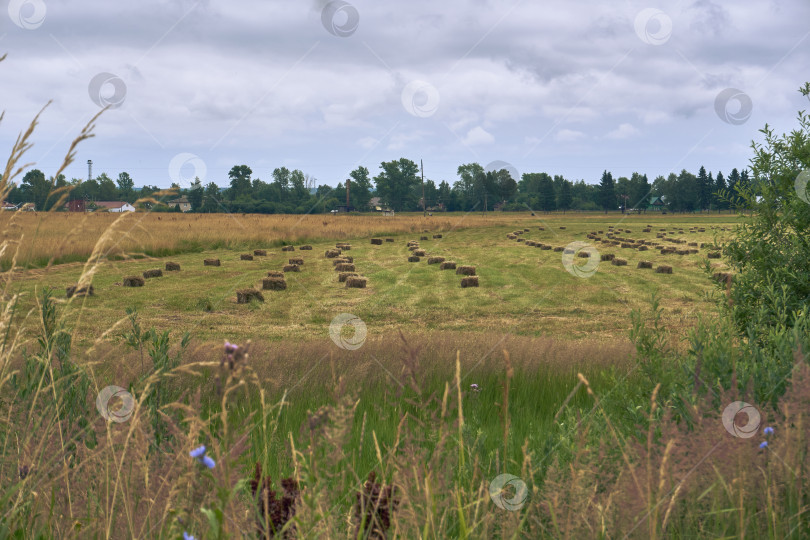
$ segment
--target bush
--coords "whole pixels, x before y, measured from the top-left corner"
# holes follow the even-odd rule
[[[740,200],[739,206],[751,208],[753,212],[748,220],[737,230],[736,238],[723,246],[730,265],[736,270],[735,280],[730,294],[729,310],[741,333],[749,334],[756,329],[758,333],[770,328],[786,328],[793,325],[798,311],[807,306],[810,295],[810,275],[807,271],[807,262],[810,258],[810,246],[806,233],[810,225],[810,204],[797,193],[797,177],[801,171],[810,168],[810,116],[801,110],[798,114],[799,128],[781,136],[775,136],[773,130],[767,125],[760,131],[765,139],[763,143],[751,142],[755,154],[751,161],[752,181],[748,186],[735,186],[735,194],[725,193],[725,198],[731,201]],[[810,97],[810,82],[799,92]]]

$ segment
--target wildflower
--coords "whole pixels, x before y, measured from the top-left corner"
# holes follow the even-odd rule
[[[184,531],[183,536],[183,540],[196,540],[194,536]]]
[[[205,454],[207,448],[203,445],[188,453],[191,457],[196,459],[200,464],[204,465],[208,468],[211,469],[215,468],[216,463],[213,459]]]
[[[772,435],[774,432],[774,430],[771,426],[764,428],[764,434],[767,435]]]
[[[479,385],[474,383],[470,385],[470,389],[474,392],[480,392]]]
[[[763,441],[759,446],[760,449],[764,449],[768,447],[768,443],[767,441]]]
[[[233,344],[227,341],[225,341],[225,350],[226,354],[232,354],[238,350],[239,346],[235,344]]]

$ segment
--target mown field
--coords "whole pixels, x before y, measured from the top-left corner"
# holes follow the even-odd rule
[[[661,300],[661,321],[679,344],[702,314],[712,311],[721,292],[705,272],[707,249],[685,256],[611,246],[586,238],[589,232],[613,228],[629,230],[616,235],[655,241],[660,228],[686,242],[715,244],[729,237],[739,218],[730,215],[628,216],[598,214],[540,215],[472,215],[375,217],[126,215],[122,217],[51,215],[9,217],[6,240],[20,242],[15,268],[5,272],[7,300],[17,294],[15,323],[30,330],[16,350],[34,352],[43,323],[40,294],[49,287],[64,330],[72,336],[72,359],[92,376],[91,394],[110,384],[130,389],[136,396],[149,392],[144,381],[157,386],[157,358],[178,357],[175,374],[163,389],[164,415],[179,403],[195,408],[206,427],[192,441],[177,433],[164,437],[160,452],[181,463],[189,445],[211,438],[227,423],[244,427],[244,439],[217,436],[218,459],[228,460],[226,442],[240,446],[229,473],[244,478],[258,461],[273,479],[295,475],[301,483],[333,491],[348,505],[370,470],[389,480],[404,465],[398,450],[407,438],[413,445],[407,453],[411,468],[420,460],[415,449],[442,448],[440,434],[424,427],[435,423],[457,391],[465,419],[453,441],[467,465],[455,463],[459,493],[506,470],[519,472],[534,458],[524,476],[537,476],[557,457],[559,440],[574,436],[578,425],[564,421],[593,405],[577,374],[582,373],[608,406],[621,412],[626,395],[614,395],[616,385],[639,375],[630,336],[632,310],[648,315],[653,294]],[[62,513],[82,509],[72,518],[86,527],[96,518],[123,526],[119,503],[133,514],[125,528],[131,535],[149,537],[155,526],[166,533],[202,520],[190,510],[185,522],[140,515],[141,510],[171,503],[170,493],[141,485],[143,478],[125,486],[121,503],[90,501],[115,483],[107,472],[105,481],[74,475],[72,486],[58,480],[52,483]],[[588,241],[600,252],[627,259],[627,267],[601,262],[592,277],[578,277],[565,270],[560,252],[528,246],[526,240],[562,247],[574,241]],[[237,385],[228,407],[221,391],[223,341],[249,347],[244,396]],[[300,271],[286,273],[287,290],[263,291],[264,303],[237,304],[236,289],[259,286],[269,271],[280,270],[292,257],[305,259]],[[407,241],[416,239],[429,255],[476,267],[480,287],[460,288],[461,276],[426,261],[408,262]],[[366,289],[345,288],[326,253],[337,241],[350,243],[356,271],[369,279]],[[339,347],[330,339],[329,324],[342,312],[362,319],[368,336],[356,351]],[[182,270],[146,280],[144,287],[122,287],[124,277],[163,267],[167,261],[179,263]],[[157,334],[134,346],[133,315],[139,330],[168,331],[162,357]],[[64,288],[91,280],[96,294],[66,299]],[[635,267],[643,260],[674,267],[671,276]],[[123,427],[91,418],[98,438]],[[225,512],[250,512],[243,497],[223,503]],[[443,516],[454,524],[433,523],[434,533],[459,529],[458,516]],[[307,467],[323,467],[326,462],[345,471],[320,476]],[[264,248],[268,255],[242,261],[240,255]],[[307,243],[313,250],[282,251],[281,246]],[[220,267],[203,266],[204,258],[219,258]],[[522,242],[507,238],[508,233],[523,229]],[[319,429],[323,414],[337,424]],[[178,343],[187,332],[191,341],[182,351]],[[325,518],[318,531],[338,526]],[[370,237],[394,239],[372,246]],[[715,272],[725,267],[721,259],[712,261]],[[481,526],[498,526],[493,514]],[[330,453],[337,444],[344,452],[337,458]],[[135,454],[150,455],[147,445]]]

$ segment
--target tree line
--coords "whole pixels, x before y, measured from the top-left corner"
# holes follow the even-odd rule
[[[457,168],[458,179],[451,184],[447,181],[422,180],[419,165],[411,159],[401,159],[381,163],[378,176],[371,177],[368,169],[362,165],[349,173],[350,205],[356,210],[367,211],[372,197],[380,197],[379,205],[397,211],[491,211],[495,210],[545,212],[558,211],[646,211],[654,197],[659,197],[664,209],[675,212],[726,210],[737,206],[737,191],[755,189],[747,169],[733,169],[727,177],[721,172],[714,174],[701,167],[696,175],[686,170],[649,180],[647,175],[635,172],[629,177],[615,177],[606,169],[596,185],[545,173],[523,173],[520,179],[513,178],[508,170],[487,171],[478,163],[463,164]],[[42,171],[34,169],[27,172],[19,184],[12,188],[6,200],[14,204],[30,202],[39,210],[49,210],[60,198],[53,193],[68,193],[68,200],[141,202],[142,207],[158,211],[180,211],[178,207],[167,202],[183,196],[190,202],[192,212],[293,213],[326,213],[346,202],[346,182],[336,186],[321,185],[311,191],[307,186],[312,180],[300,170],[283,167],[273,169],[270,182],[256,178],[248,165],[236,165],[229,171],[227,188],[211,182],[204,185],[198,177],[186,188],[173,183],[170,192],[149,184],[137,189],[133,178],[126,172],[121,172],[115,181],[104,173],[91,180],[46,177]]]

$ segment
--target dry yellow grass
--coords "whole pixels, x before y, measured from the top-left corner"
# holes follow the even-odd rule
[[[242,247],[275,243],[298,243],[319,239],[341,239],[366,236],[429,231],[445,231],[514,220],[517,216],[507,215],[497,217],[463,214],[426,218],[418,214],[389,217],[378,216],[286,215],[200,214],[132,213],[128,214],[94,213],[87,214],[63,213],[0,212],[0,229],[4,240],[20,244],[19,265],[45,265],[48,261],[59,262],[82,260],[91,254],[101,235],[114,224],[117,230],[115,237],[103,250],[109,256],[143,253],[154,255],[163,255],[186,250]],[[6,253],[2,259],[6,269],[11,257]]]

